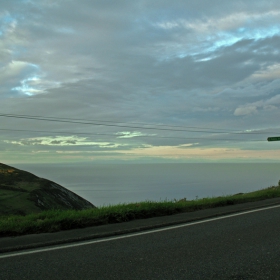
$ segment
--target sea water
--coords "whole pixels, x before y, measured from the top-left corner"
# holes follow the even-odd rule
[[[102,164],[80,163],[78,164],[19,164],[14,166],[55,182],[69,189],[97,206],[122,203],[136,202],[148,200],[156,201],[180,199],[184,198],[191,199],[225,195],[252,191],[268,187],[273,185],[277,185],[280,178],[280,163],[185,163],[141,164]]]

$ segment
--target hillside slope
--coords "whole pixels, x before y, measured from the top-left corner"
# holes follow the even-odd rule
[[[40,178],[28,172],[0,163],[0,215],[11,215],[9,214],[25,215],[31,213],[37,213],[44,210],[55,209],[60,209],[64,210],[71,209],[79,210],[89,208],[96,208],[91,203],[65,188],[53,182],[46,179]]]

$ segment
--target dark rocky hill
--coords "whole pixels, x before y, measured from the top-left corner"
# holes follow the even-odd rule
[[[91,203],[69,190],[53,182],[46,179],[40,178],[28,172],[0,163],[0,215],[6,215],[15,214],[24,215],[32,213],[37,213],[45,210],[56,209],[66,210],[71,209],[80,210],[90,208],[96,208]]]

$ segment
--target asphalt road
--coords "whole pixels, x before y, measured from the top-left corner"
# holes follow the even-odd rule
[[[280,207],[234,216],[167,230],[162,230],[153,233],[139,234],[130,237],[118,236],[114,240],[98,239],[91,244],[15,256],[5,257],[0,258],[0,279],[31,279],[68,279],[149,279],[280,279]]]

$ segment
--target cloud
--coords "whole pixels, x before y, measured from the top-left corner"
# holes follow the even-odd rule
[[[194,107],[193,110],[195,112],[215,112],[220,110],[220,108],[216,107],[206,107],[208,108],[200,107]]]
[[[40,93],[41,92],[39,83],[40,79],[38,75],[40,72],[39,68],[37,65],[23,61],[12,61],[7,65],[3,66],[0,70],[0,84],[1,84],[0,88],[1,92],[7,95],[7,92],[15,91],[21,94],[32,95],[36,93]]]
[[[252,79],[259,80],[257,81],[264,80],[270,80],[279,79],[280,75],[280,63],[276,63],[274,64],[268,66],[268,67],[257,72],[252,75]],[[278,52],[277,53],[278,55]]]
[[[254,114],[258,113],[257,107],[256,106],[248,105],[246,106],[240,107],[235,109],[234,114],[236,116],[242,116],[247,115]]]
[[[269,99],[265,100],[261,100],[250,104],[243,105],[235,109],[234,114],[235,116],[239,116],[255,114],[259,112],[257,111],[261,109],[263,110],[270,111],[277,110],[280,105],[280,94],[274,96]]]
[[[278,118],[280,87],[280,30],[279,26],[280,1],[249,0],[245,1],[200,0],[194,1],[134,1],[122,0],[117,2],[84,0],[78,1],[51,0],[24,1],[16,0],[1,2],[0,21],[0,85],[1,113],[7,113],[77,119],[88,121],[94,120],[113,125],[76,124],[7,118],[1,117],[1,129],[27,130],[23,131],[1,131],[0,139],[2,147],[19,151],[54,149],[58,146],[68,150],[130,150],[141,147],[172,147],[199,142],[200,147],[225,145],[220,139],[231,136],[219,136],[193,131],[191,127],[202,128],[244,131],[248,129],[265,129],[279,126]],[[143,123],[150,127],[155,126],[181,129],[181,131],[148,130],[131,127],[131,131],[121,131],[115,124],[130,125],[134,123]],[[45,135],[83,135],[77,133],[89,133],[84,137],[64,136],[42,137],[40,130],[47,131]],[[251,135],[242,137],[244,142],[238,144],[243,147],[247,139],[254,139]],[[255,135],[254,140],[260,140],[260,136]]]
[[[6,143],[14,144],[22,146],[32,146],[36,145],[49,146],[96,146],[102,148],[116,148],[122,146],[126,146],[125,144],[121,144],[106,142],[98,142],[88,141],[86,137],[70,136],[53,136],[55,137],[49,136],[51,137],[42,137],[32,138],[22,139],[19,141],[13,141],[5,140]]]
[[[170,20],[162,21],[152,24],[157,28],[165,30],[165,32],[178,35],[168,40],[164,40],[156,45],[156,49],[163,49],[161,56],[167,58],[177,57],[182,58],[187,56],[191,56],[195,57],[205,55],[206,57],[197,60],[200,61],[210,60],[216,56],[210,53],[218,51],[220,49],[231,46],[239,42],[246,40],[254,40],[254,41],[266,39],[280,34],[280,27],[274,22],[278,19],[280,12],[279,8],[278,10],[258,11],[248,11],[238,12],[234,11],[222,16],[217,17],[217,15],[199,18],[194,20],[193,18],[187,19],[181,18],[177,18]]]
[[[117,135],[121,135],[116,138],[128,138],[148,136],[154,136],[157,134],[145,134],[141,132],[135,131],[133,132],[126,131],[122,132],[119,132],[115,134]]]
[[[136,149],[124,152],[127,157],[131,156],[146,157],[153,157],[175,159],[183,159],[188,160],[192,159],[201,160],[213,160],[211,161],[220,160],[231,160],[233,159],[238,160],[242,160],[271,159],[279,159],[280,154],[280,150],[266,150],[268,149],[260,150],[256,150],[233,148],[226,148],[220,147],[210,148],[186,147],[184,150],[180,147],[175,147],[163,146],[159,147],[152,147]],[[118,151],[118,153],[122,153],[122,151]]]

